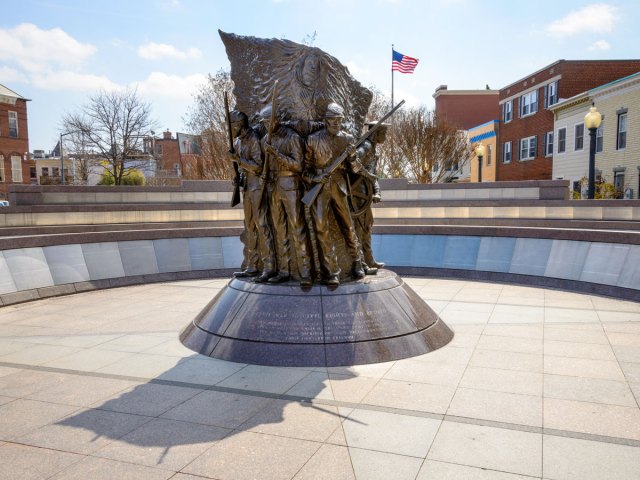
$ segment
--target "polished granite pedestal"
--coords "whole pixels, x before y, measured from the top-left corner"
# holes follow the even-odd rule
[[[333,289],[321,285],[303,289],[295,282],[276,285],[258,284],[243,279],[232,279],[180,334],[180,339],[185,346],[197,352],[211,357],[235,362],[277,366],[343,366],[384,362],[424,354],[446,345],[453,337],[453,333],[431,308],[396,274],[382,269],[378,274],[358,281],[345,283]]]

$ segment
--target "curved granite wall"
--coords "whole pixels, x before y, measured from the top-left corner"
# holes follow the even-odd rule
[[[393,269],[405,274],[422,274],[463,278],[484,279],[551,286],[640,300],[640,245],[626,242],[624,236],[616,243],[589,240],[588,232],[583,239],[533,238],[531,232],[524,232],[523,236],[471,235],[455,234],[455,228],[447,230],[454,233],[432,234],[427,233],[375,234],[373,239],[376,256]],[[151,282],[229,275],[242,262],[242,245],[237,236],[211,236],[211,231],[173,231],[170,238],[162,238],[163,230],[142,233],[147,239],[126,240],[130,232],[111,232],[102,236],[112,240],[87,243],[50,244],[61,242],[54,237],[40,238],[41,245],[24,248],[10,248],[0,252],[0,301],[5,305],[41,298],[96,289]]]

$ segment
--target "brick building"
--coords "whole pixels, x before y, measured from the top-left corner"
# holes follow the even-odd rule
[[[155,148],[154,156],[157,162],[158,174],[162,176],[181,176],[180,151],[178,139],[173,137],[172,132],[168,130],[164,132],[162,138],[154,139],[154,150]]]
[[[0,198],[7,199],[7,183],[22,183],[27,184],[37,181],[36,176],[35,164],[30,158],[29,151],[27,105],[28,99],[24,98],[15,92],[0,84]]]
[[[554,115],[548,108],[563,99],[567,99],[592,88],[640,71],[640,60],[613,60],[575,61],[559,60],[501,89],[499,95],[501,118],[498,135],[499,142],[496,180],[503,181],[511,180],[552,179],[552,161],[555,143],[567,141],[566,139],[554,138]]]
[[[155,147],[154,157],[157,163],[158,171],[158,176],[171,177],[181,177],[187,179],[196,179],[203,178],[203,159],[199,136],[177,132],[175,138],[169,130],[163,132],[163,137],[154,140]]]
[[[436,90],[433,96],[435,100],[435,110],[436,114],[439,118],[443,118],[461,130],[468,130],[471,128],[499,118],[499,106],[498,101],[499,91],[490,89],[482,90],[448,90],[447,85],[441,85]]]

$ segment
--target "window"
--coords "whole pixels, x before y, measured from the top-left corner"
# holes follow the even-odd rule
[[[510,141],[509,142],[505,142],[503,146],[503,163],[509,163],[511,162],[512,154],[512,145]]]
[[[626,143],[627,121],[627,116],[626,112],[618,114],[618,119],[617,138],[616,149],[618,150],[626,148]]]
[[[604,117],[603,115],[602,120],[602,121],[596,132],[596,153],[604,151],[603,150],[603,143],[604,121]]]
[[[545,156],[553,156],[554,136],[553,132],[547,132],[544,137],[545,139],[545,148],[544,150]]]
[[[537,112],[537,90],[534,90],[520,97],[520,118]]]
[[[520,160],[527,160],[532,159],[536,157],[536,135],[531,137],[525,138],[520,140]]]
[[[12,181],[15,183],[20,183],[23,181],[22,177],[22,173],[21,156],[13,155],[11,156],[12,172]]]
[[[163,153],[163,145],[158,143],[156,143],[155,146],[155,154],[158,155],[162,155]]]
[[[575,135],[574,150],[578,151],[583,149],[584,141],[584,124],[583,123],[575,125]]]
[[[58,177],[60,175],[60,171],[59,167],[52,167],[52,176],[54,177]]]
[[[42,170],[42,176],[44,177],[48,177],[49,175],[49,168],[47,167],[43,167]]]
[[[0,155],[0,183],[4,183],[5,181],[5,175],[4,156],[2,155]]]
[[[35,179],[37,178],[36,167],[30,167],[30,171],[29,169],[30,175],[30,179]]]
[[[9,126],[9,136],[14,138],[18,138],[18,123],[17,112],[10,111],[8,112]]]
[[[486,162],[487,166],[491,165],[492,159],[492,145],[487,145],[487,157]]]
[[[549,84],[545,87],[545,106],[551,106],[557,103],[558,101],[557,85],[557,81]]]
[[[558,130],[558,153],[564,153],[566,149],[566,128],[562,128]]]
[[[503,104],[503,122],[506,123],[510,122],[512,119],[512,100],[509,100]]]

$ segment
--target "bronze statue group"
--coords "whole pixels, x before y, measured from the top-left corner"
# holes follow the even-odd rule
[[[373,218],[370,203],[380,201],[380,190],[376,177],[376,144],[384,142],[387,124],[382,121],[367,124],[369,129],[358,141],[343,129],[344,109],[336,103],[329,103],[322,121],[286,121],[286,113],[271,104],[261,110],[251,125],[246,113],[235,110],[228,112],[228,125],[232,142],[228,157],[240,167],[235,183],[243,188],[244,230],[241,239],[244,245],[242,270],[233,274],[260,283],[279,283],[297,280],[302,287],[311,287],[316,279],[334,288],[347,279],[357,280],[376,273],[384,264],[377,262],[372,255],[371,233]],[[352,198],[365,199],[358,209]]]

